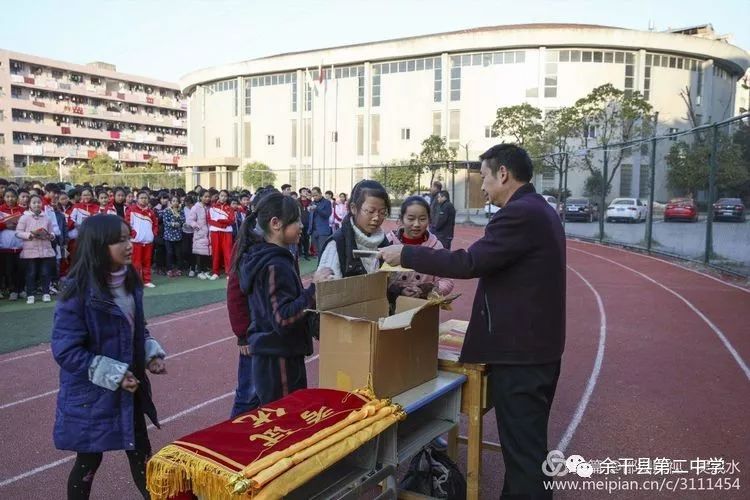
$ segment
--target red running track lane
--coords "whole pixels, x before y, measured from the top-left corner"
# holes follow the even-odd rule
[[[596,245],[570,242],[568,254],[568,337],[561,378],[551,416],[549,441],[552,449],[565,439],[567,454],[578,453],[587,458],[664,457],[683,459],[713,456],[739,460],[745,486],[750,459],[746,435],[750,401],[750,385],[741,368],[713,329],[679,298],[645,278],[649,277],[678,293],[718,328],[745,364],[750,350],[744,326],[750,324],[750,293],[658,260]],[[151,331],[176,357],[168,362],[168,376],[153,377],[155,397],[164,427],[149,433],[155,450],[183,435],[226,418],[231,405],[236,373],[237,347],[231,338],[225,310],[220,304],[173,315],[151,320]],[[0,464],[0,498],[63,498],[71,453],[56,451],[51,441],[55,394],[38,396],[57,389],[57,367],[43,345],[30,349],[0,356],[0,374],[6,382],[0,390],[1,447],[4,459]],[[132,486],[124,452],[107,453],[95,481],[93,498],[138,498],[137,490]],[[504,469],[499,454],[486,452],[483,457],[482,498],[496,498]],[[468,318],[475,286],[474,280],[456,282],[456,291],[463,293],[451,312],[443,312],[443,318]],[[457,227],[455,247],[465,247],[482,235],[482,228]],[[485,416],[485,439],[498,442],[494,413]],[[308,363],[309,381],[317,382],[317,361],[314,356]],[[606,498],[589,492],[584,496],[562,492],[561,498]],[[724,492],[720,498],[742,498],[741,492]],[[703,492],[692,497],[711,497]]]

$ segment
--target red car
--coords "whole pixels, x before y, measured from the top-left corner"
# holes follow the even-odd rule
[[[695,203],[692,199],[686,198],[676,198],[669,201],[666,206],[664,213],[664,222],[667,222],[675,220],[681,220],[691,222],[696,222],[698,219],[698,211]]]

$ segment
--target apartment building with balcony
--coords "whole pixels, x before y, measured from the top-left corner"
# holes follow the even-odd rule
[[[26,166],[36,162],[64,160],[65,168],[84,162],[99,154],[106,154],[125,168],[144,164],[153,158],[170,168],[176,168],[178,162],[187,152],[187,104],[176,84],[117,72],[114,65],[98,62],[80,65],[0,49],[0,162],[14,167],[16,174],[23,175]]]

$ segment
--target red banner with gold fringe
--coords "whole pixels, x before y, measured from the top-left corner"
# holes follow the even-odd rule
[[[329,466],[343,454],[356,448],[403,416],[399,408],[384,400],[377,400],[362,394],[328,389],[303,389],[295,392],[282,399],[232,419],[180,438],[158,452],[148,463],[148,486],[153,499],[176,498],[180,493],[190,491],[212,498],[229,498],[252,490],[254,497],[262,498],[265,491],[283,491],[279,484],[290,485],[289,474],[298,479],[316,472],[307,460],[313,456],[316,468]]]

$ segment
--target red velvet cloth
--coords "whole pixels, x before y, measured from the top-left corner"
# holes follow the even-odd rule
[[[359,409],[367,402],[366,398],[343,391],[327,389],[303,389],[295,392],[275,402],[221,423],[196,432],[176,440],[172,444],[219,464],[235,472],[239,472],[245,467],[271,453],[285,449],[346,418],[351,412]]]

